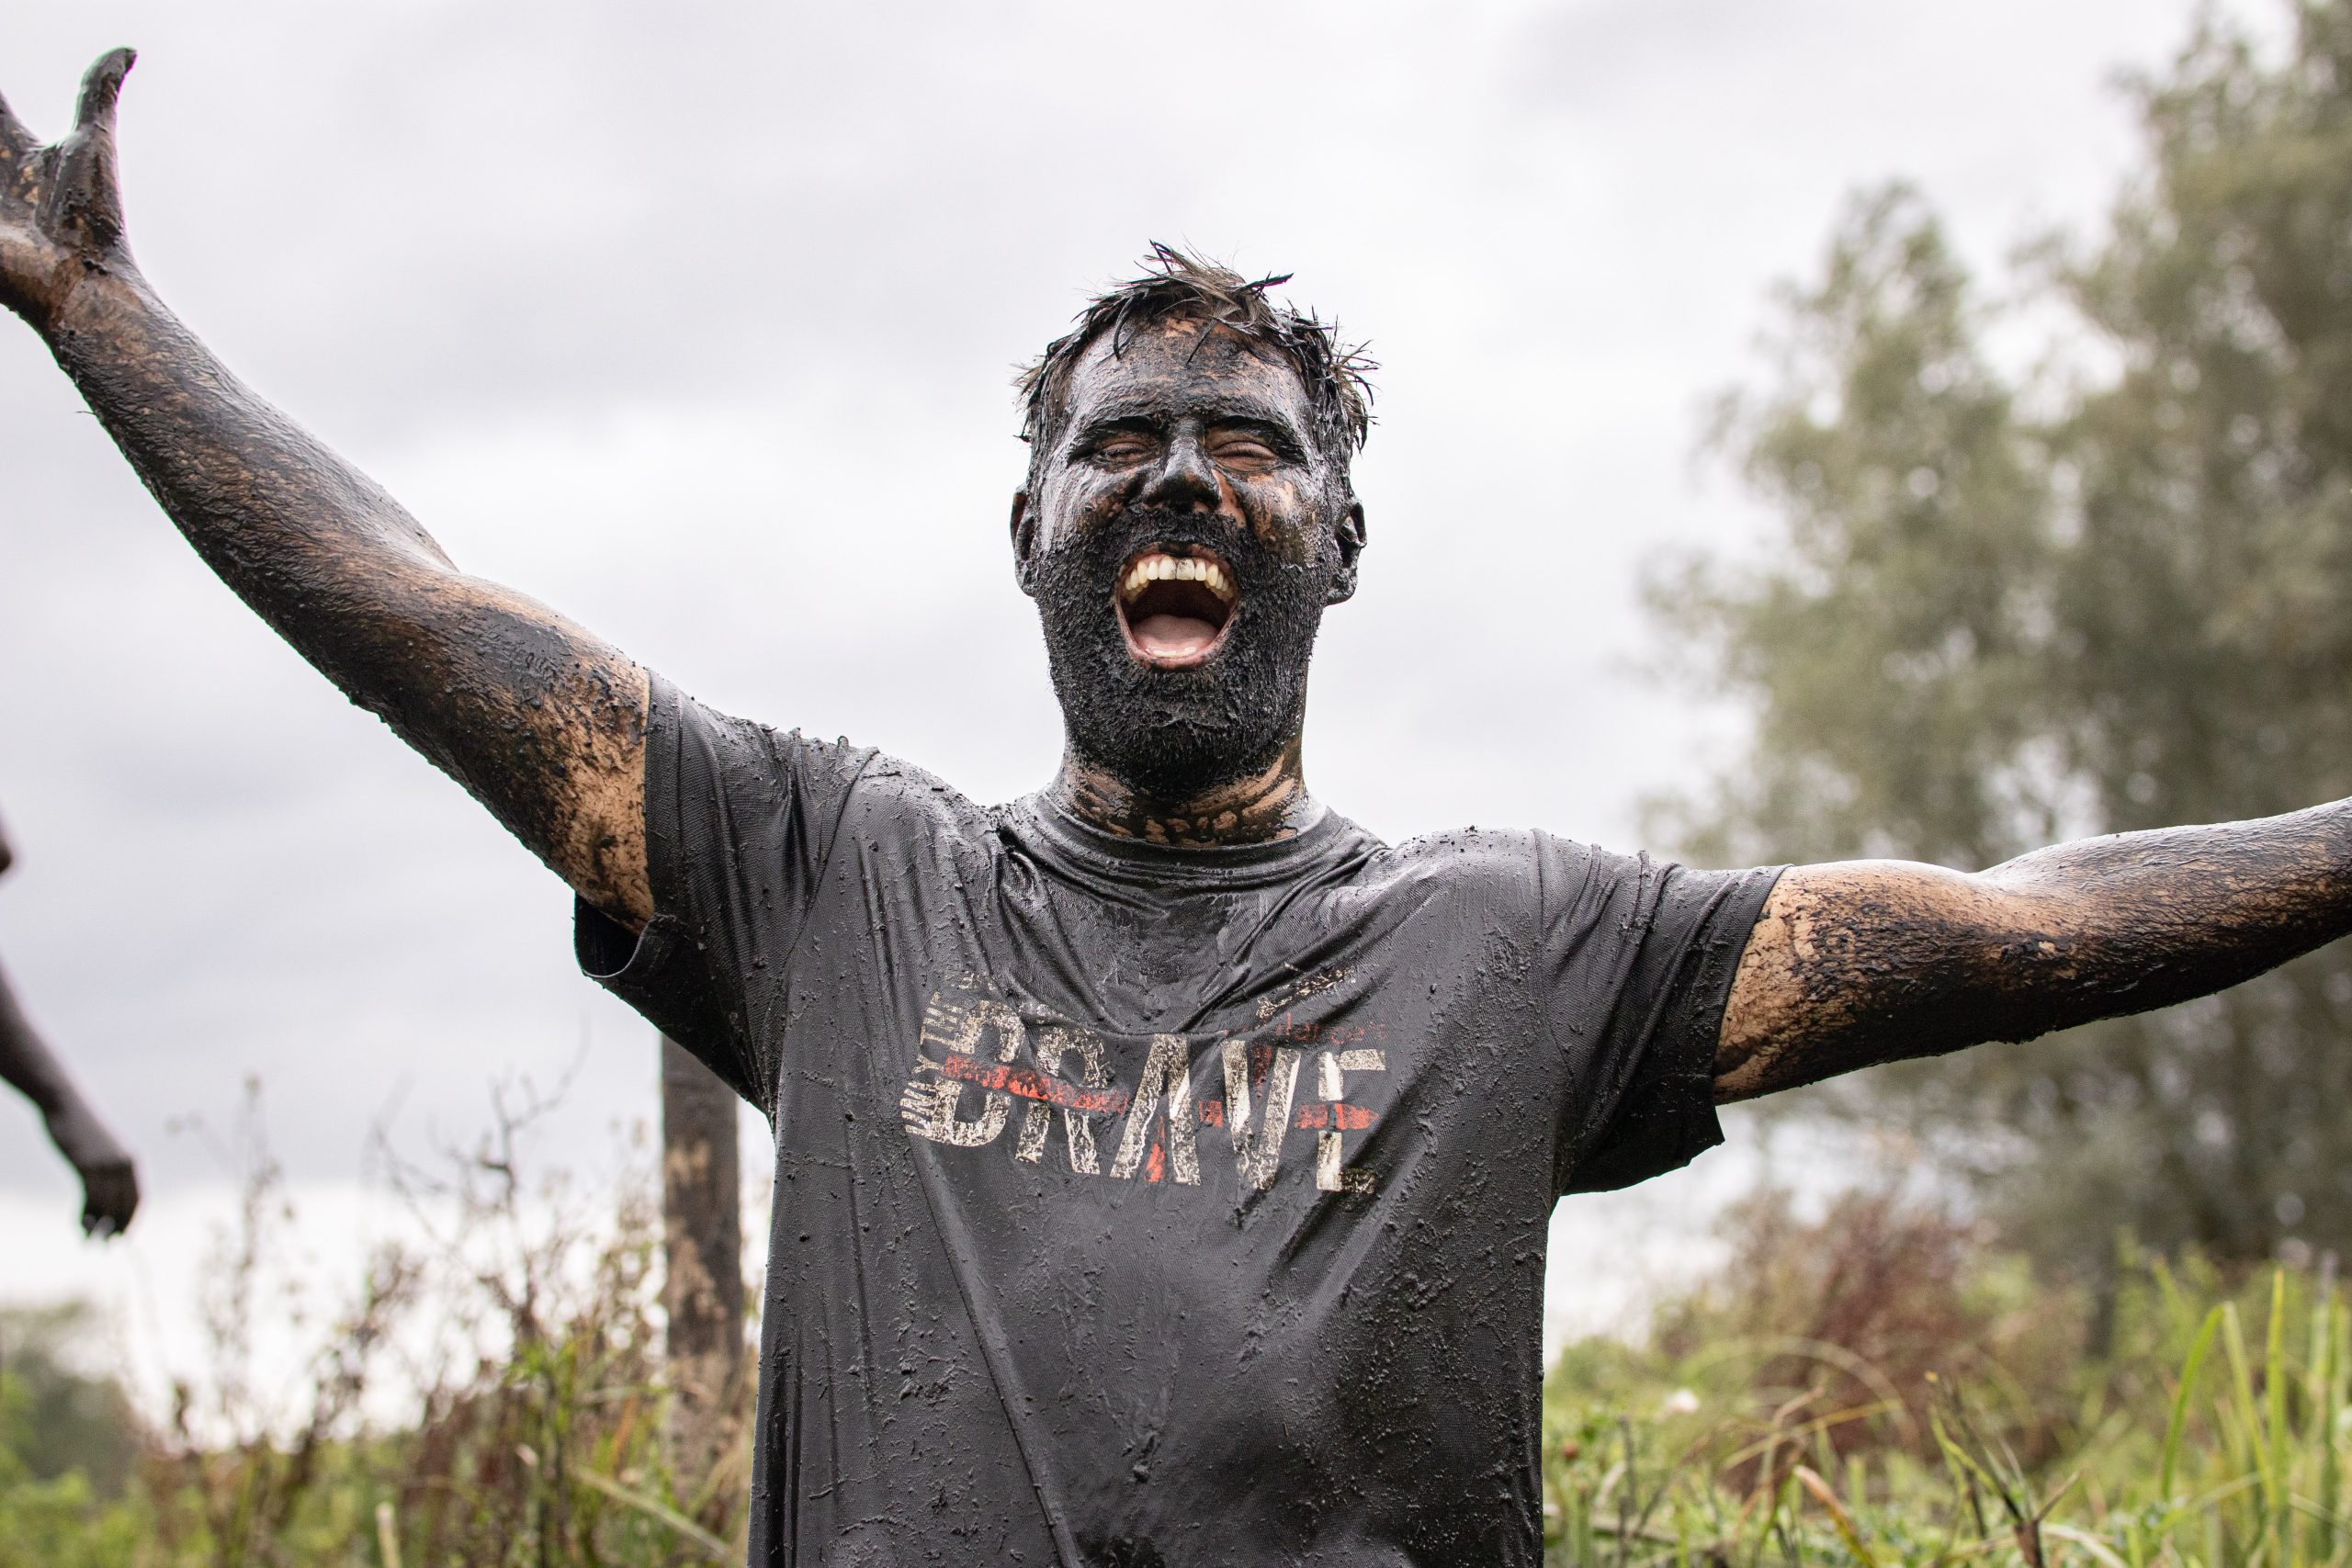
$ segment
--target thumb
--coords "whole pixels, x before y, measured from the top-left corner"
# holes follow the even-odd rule
[[[111,50],[94,62],[83,77],[75,114],[75,130],[93,127],[112,132],[121,85],[136,60],[136,51],[127,47]]]
[[[100,57],[86,73],[82,85],[74,130],[55,150],[51,176],[42,195],[40,217],[43,228],[86,256],[114,252],[121,246],[123,229],[115,151],[115,118],[121,85],[135,58],[134,51],[119,48]]]

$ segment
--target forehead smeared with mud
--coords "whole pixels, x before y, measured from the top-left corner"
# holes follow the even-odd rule
[[[1087,427],[1105,421],[1172,419],[1186,414],[1279,429],[1291,446],[1320,451],[1317,411],[1290,362],[1280,353],[1216,323],[1173,316],[1139,329],[1119,348],[1106,336],[1096,338],[1079,353],[1066,378],[1052,441],[1067,446],[1082,439]]]
[[[1022,371],[1017,383],[1024,402],[1022,438],[1031,444],[1033,477],[1066,425],[1070,379],[1080,360],[1098,341],[1122,355],[1140,331],[1164,321],[1197,322],[1203,334],[1214,336],[1221,327],[1283,360],[1295,373],[1310,407],[1311,435],[1323,455],[1342,473],[1368,436],[1373,394],[1368,374],[1377,367],[1362,351],[1340,341],[1333,325],[1267,299],[1267,290],[1289,281],[1286,274],[1249,281],[1230,270],[1156,243],[1142,275],[1099,296],[1080,314],[1073,331],[1050,344],[1040,357]]]

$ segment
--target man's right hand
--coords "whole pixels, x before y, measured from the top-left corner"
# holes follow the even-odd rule
[[[114,111],[123,79],[136,57],[130,49],[116,49],[94,62],[83,80],[73,130],[61,142],[42,147],[0,97],[0,302],[44,331],[82,280],[92,274],[129,271],[114,152]]]
[[[461,571],[391,496],[245,387],[165,309],[130,260],[117,187],[114,109],[132,52],[119,49],[97,61],[85,80],[73,131],[45,147],[0,105],[0,301],[32,323],[151,491],[210,567],[322,673],[458,782],[592,905],[636,929],[652,911],[644,860],[642,766],[648,676],[617,650],[530,598]]]

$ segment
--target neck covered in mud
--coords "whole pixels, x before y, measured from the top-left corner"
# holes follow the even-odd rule
[[[1305,784],[1300,740],[1295,737],[1272,762],[1238,779],[1173,796],[1145,791],[1073,752],[1066,752],[1059,773],[1046,793],[1051,802],[1088,824],[1115,836],[1162,845],[1209,848],[1259,843],[1293,837],[1315,820],[1319,809]]]

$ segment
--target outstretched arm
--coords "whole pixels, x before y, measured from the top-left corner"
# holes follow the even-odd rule
[[[220,577],[327,677],[463,785],[587,900],[634,929],[650,917],[643,840],[642,756],[647,677],[616,650],[529,598],[460,571],[417,523],[373,482],[243,385],[159,302],[127,250],[115,172],[114,107],[131,52],[112,51],[85,79],[74,130],[62,143],[42,148],[0,103],[0,301],[32,324],[167,513]]]
[[[1780,879],[1752,935],[1733,985],[1714,1061],[1718,1100],[1747,1099],[1872,1065],[1996,1040],[2022,1040],[2097,1019],[2143,1011],[2220,990],[2352,931],[2352,803],[2340,803],[2262,820],[2110,836],[2058,845],[1973,874],[1902,862],[1858,862],[1792,868]]]
[[[86,1103],[17,1004],[5,974],[0,972],[0,1078],[24,1095],[42,1115],[51,1139],[76,1171],[84,1185],[83,1226],[85,1234],[105,1237],[125,1230],[137,1206],[138,1190],[131,1159]],[[0,874],[13,863],[13,853],[4,829],[0,830]]]
[[[128,1225],[138,1203],[138,1189],[131,1159],[90,1108],[19,1007],[4,974],[0,973],[0,1077],[27,1097],[42,1115],[50,1138],[79,1175],[84,1187],[83,1230],[101,1237],[122,1232]]]

